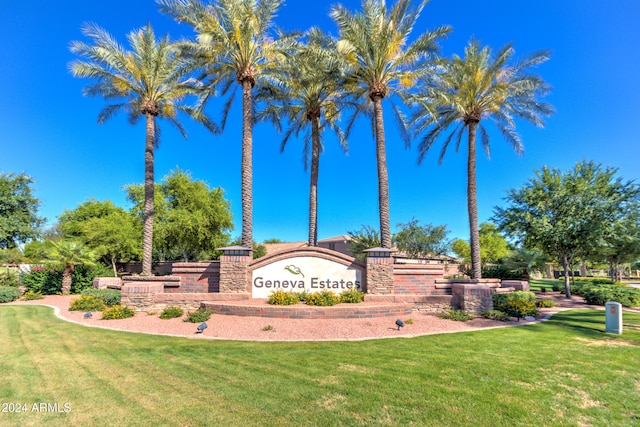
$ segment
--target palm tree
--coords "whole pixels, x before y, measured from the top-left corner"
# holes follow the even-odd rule
[[[391,238],[389,208],[389,195],[382,100],[395,94],[404,99],[409,90],[428,69],[419,65],[432,58],[438,51],[437,40],[451,30],[444,26],[432,31],[426,31],[410,44],[408,40],[418,17],[428,0],[422,0],[417,8],[410,10],[410,0],[399,0],[388,10],[384,0],[362,0],[362,13],[352,13],[341,5],[334,6],[330,14],[338,26],[340,39],[337,46],[351,67],[347,79],[347,88],[353,95],[367,103],[371,102],[376,146],[381,246],[390,249],[392,244]],[[404,124],[404,115],[396,105],[392,104],[399,123],[403,140],[409,145],[409,135]]]
[[[288,58],[271,73],[257,93],[256,100],[265,101],[265,106],[258,114],[258,120],[269,119],[277,129],[281,131],[281,120],[286,117],[288,124],[281,145],[282,152],[291,136],[297,136],[306,129],[304,137],[303,160],[305,170],[308,170],[309,156],[311,161],[309,203],[309,225],[308,242],[309,246],[317,246],[317,202],[319,163],[320,154],[323,150],[322,133],[328,129],[335,133],[342,148],[347,151],[347,136],[349,127],[345,133],[338,124],[341,114],[345,108],[354,106],[346,97],[342,80],[344,65],[335,51],[335,42],[315,28],[308,31],[308,44],[300,47],[296,54]]]
[[[70,63],[70,70],[75,77],[95,78],[96,82],[86,87],[83,93],[87,96],[101,96],[110,101],[117,100],[118,102],[106,106],[98,116],[98,123],[102,124],[121,110],[128,112],[130,124],[136,124],[142,116],[146,119],[145,164],[145,174],[144,185],[145,189],[142,274],[151,275],[154,208],[154,150],[159,140],[159,134],[156,130],[156,118],[165,119],[177,128],[185,138],[186,132],[177,117],[178,112],[182,111],[202,123],[213,132],[218,131],[215,125],[200,109],[183,104],[185,97],[196,92],[197,88],[190,84],[189,76],[193,66],[179,57],[177,46],[169,40],[168,35],[161,39],[157,39],[150,25],[130,33],[127,37],[132,50],[126,50],[106,31],[94,24],[87,24],[82,29],[83,34],[93,40],[94,46],[78,41],[72,42],[70,49],[72,53],[85,58],[84,61],[77,60]]]
[[[46,257],[48,261],[62,264],[64,268],[62,275],[62,293],[67,296],[71,291],[73,273],[77,264],[94,265],[97,257],[90,249],[75,240],[67,239],[49,240],[45,241],[46,253]]]
[[[466,48],[464,58],[454,55],[453,60],[441,62],[442,71],[435,80],[435,84],[426,86],[420,98],[418,109],[413,118],[416,132],[427,131],[418,148],[419,154],[418,163],[422,162],[428,151],[445,130],[455,125],[454,129],[444,140],[439,160],[441,165],[450,142],[456,140],[456,151],[459,147],[464,130],[468,131],[468,185],[467,189],[472,267],[472,279],[481,279],[481,266],[476,189],[476,138],[478,129],[486,154],[490,155],[489,134],[481,122],[486,119],[495,123],[504,138],[520,156],[523,152],[523,145],[519,136],[515,131],[515,118],[521,118],[539,127],[544,125],[543,117],[553,114],[553,107],[538,100],[550,91],[550,87],[539,77],[529,73],[529,69],[546,61],[549,57],[547,52],[537,52],[521,61],[511,64],[511,60],[515,52],[510,43],[498,51],[494,59],[490,47],[480,47],[480,43],[472,39]]]
[[[225,123],[236,92],[235,81],[242,89],[242,158],[241,163],[242,235],[242,245],[251,249],[253,244],[252,231],[252,133],[254,121],[253,114],[253,97],[252,90],[262,75],[264,70],[277,56],[282,55],[287,46],[292,47],[292,37],[282,37],[276,40],[271,32],[275,14],[284,0],[220,0],[206,4],[198,0],[157,0],[162,11],[169,14],[179,21],[187,22],[193,26],[198,36],[196,43],[183,43],[184,52],[203,65],[205,74],[210,77],[209,86],[210,92],[214,93],[216,88],[220,88],[223,95],[231,91],[230,95],[223,108],[222,128]]]

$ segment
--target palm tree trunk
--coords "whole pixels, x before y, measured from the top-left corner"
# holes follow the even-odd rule
[[[481,263],[479,234],[478,219],[477,196],[476,171],[476,138],[477,122],[470,122],[468,130],[468,185],[467,189],[468,205],[468,211],[470,231],[470,243],[472,267],[472,279],[481,279]]]
[[[377,158],[379,205],[380,228],[381,246],[384,248],[391,248],[392,244],[391,239],[390,224],[389,201],[388,174],[386,160],[386,154],[382,102],[382,97],[378,96],[373,97],[375,127],[376,135],[376,154]]]
[[[309,213],[309,246],[317,246],[317,192],[319,168],[320,142],[319,137],[319,117],[315,117],[311,120],[312,130],[312,153],[310,177]]]
[[[155,118],[151,113],[146,113],[146,133],[145,156],[144,205],[143,218],[144,218],[143,227],[143,248],[142,275],[152,275],[152,251],[153,233],[154,211],[154,151],[155,129]]]
[[[73,265],[70,265],[64,268],[62,275],[62,294],[65,295],[69,295],[71,292],[72,283],[72,279],[73,269],[74,271]]]
[[[242,142],[241,179],[242,228],[242,246],[252,249],[253,244],[252,229],[252,125],[252,85],[250,80],[246,79],[242,81],[243,117]]]

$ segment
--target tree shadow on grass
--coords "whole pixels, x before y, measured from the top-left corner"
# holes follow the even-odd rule
[[[618,335],[606,333],[606,319],[604,310],[572,310],[558,313],[553,315],[549,322],[551,324],[570,329],[577,333],[593,338],[608,338],[617,337]],[[623,314],[623,335],[625,340],[630,340],[635,341],[637,345],[640,345],[640,335],[637,330],[640,326],[640,316],[629,313]],[[624,325],[627,325],[627,329],[624,329]]]

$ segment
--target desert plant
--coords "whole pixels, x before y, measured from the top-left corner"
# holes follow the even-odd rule
[[[403,322],[406,324],[413,324],[414,322],[415,321],[411,318],[409,318]]]
[[[533,292],[517,291],[516,292],[501,294],[493,294],[493,299],[494,309],[501,311],[513,317],[521,318],[528,316],[533,316],[537,315],[537,309],[535,304],[536,298]]]
[[[121,300],[121,291],[114,289],[103,289],[89,288],[82,291],[81,295],[86,296],[92,296],[103,300],[103,301],[106,306],[111,306],[115,305],[120,304]]]
[[[117,319],[123,319],[132,317],[136,314],[134,310],[128,307],[119,305],[115,305],[105,309],[102,313],[102,319],[108,320]]]
[[[268,300],[268,304],[281,305],[291,305],[299,303],[299,296],[297,292],[291,291],[285,291],[280,289],[275,291],[274,291],[269,295]]]
[[[340,296],[331,291],[327,290],[323,290],[323,291],[312,293],[308,295],[307,300],[307,305],[320,306],[332,306],[340,303]]]
[[[359,303],[363,302],[365,293],[356,288],[352,288],[342,292],[340,295],[340,302],[345,303]]]
[[[44,298],[42,294],[43,293],[31,291],[28,291],[24,293],[22,297],[23,300],[39,300]]]
[[[262,328],[263,331],[275,331],[275,330],[272,325],[267,325]]]
[[[465,322],[473,319],[475,317],[464,310],[460,309],[448,309],[448,310],[439,314],[438,317],[445,319]]]
[[[102,299],[92,296],[82,296],[73,299],[70,304],[69,311],[89,311],[93,310],[102,311],[105,309],[105,305]]]
[[[0,303],[4,303],[11,302],[16,300],[20,297],[20,293],[18,289],[16,287],[8,286],[3,286],[1,287],[0,288]]]
[[[481,312],[482,317],[488,319],[492,320],[496,320],[505,322],[511,320],[511,316],[501,311],[497,310],[482,310],[482,314]]]
[[[542,299],[537,299],[535,305],[539,308],[549,308],[554,307],[557,305],[555,301],[550,299],[540,298]]]
[[[214,311],[205,307],[200,307],[196,311],[188,313],[184,320],[185,322],[198,323],[204,322],[209,320]]]
[[[166,320],[176,318],[183,316],[184,312],[182,308],[174,306],[170,306],[172,307],[168,307],[164,308],[159,317],[162,319]]]

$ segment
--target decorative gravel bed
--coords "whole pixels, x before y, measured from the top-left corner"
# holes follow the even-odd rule
[[[226,315],[214,314],[207,323],[208,327],[203,334],[196,334],[196,324],[185,322],[181,318],[166,320],[159,319],[159,313],[152,315],[140,312],[131,318],[116,320],[101,320],[101,315],[97,312],[89,319],[84,319],[84,312],[68,311],[70,301],[78,296],[69,296],[49,295],[42,300],[26,301],[17,301],[11,304],[44,305],[53,307],[57,316],[63,319],[88,326],[135,332],[189,337],[201,339],[217,339],[263,341],[304,341],[327,340],[357,340],[398,337],[409,337],[433,334],[466,331],[477,329],[522,325],[533,323],[522,320],[518,322],[500,322],[480,318],[467,322],[460,322],[442,319],[433,314],[415,312],[401,320],[406,322],[410,316],[414,324],[407,324],[399,330],[395,325],[395,319],[387,317],[356,319],[289,319],[248,316],[239,317]],[[545,314],[558,311],[562,306],[541,310]],[[571,305],[584,308],[590,307],[573,300]]]

